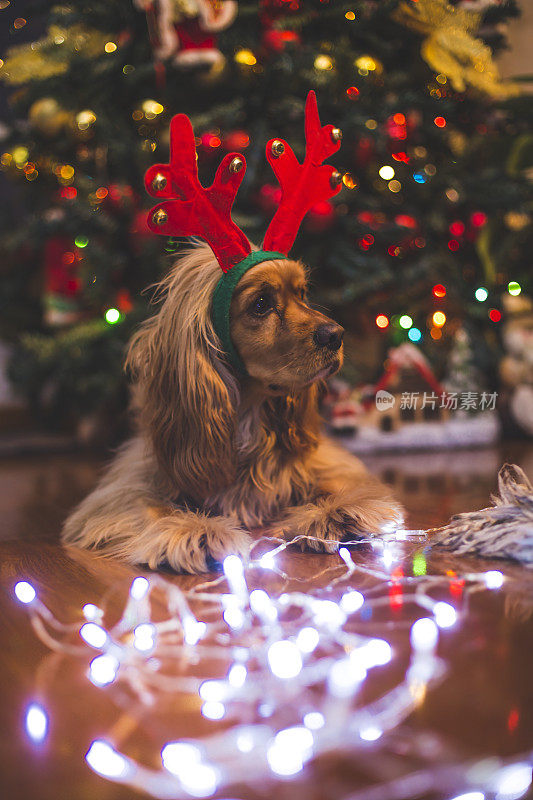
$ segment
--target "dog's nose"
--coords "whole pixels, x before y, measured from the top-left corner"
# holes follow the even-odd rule
[[[314,333],[314,341],[317,346],[321,348],[326,347],[332,351],[336,351],[340,348],[343,339],[344,329],[339,325],[335,323],[323,323],[317,327]]]

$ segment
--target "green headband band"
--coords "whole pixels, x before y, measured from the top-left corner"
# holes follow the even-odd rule
[[[212,304],[212,319],[215,330],[221,342],[228,359],[238,372],[243,374],[247,373],[245,365],[236,350],[231,339],[230,330],[230,306],[233,293],[242,276],[252,267],[267,260],[287,259],[286,255],[276,252],[258,250],[251,253],[238,263],[230,270],[222,275],[215,288]]]

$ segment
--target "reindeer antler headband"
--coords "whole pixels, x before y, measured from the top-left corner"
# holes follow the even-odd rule
[[[151,166],[145,174],[146,189],[153,196],[163,200],[148,213],[148,225],[153,232],[169,236],[199,236],[211,246],[223,273],[213,295],[212,317],[215,329],[232,364],[240,371],[246,373],[245,367],[231,341],[229,311],[233,292],[240,279],[248,269],[266,260],[285,259],[295,239],[303,217],[315,203],[329,199],[340,191],[340,175],[333,166],[322,163],[340,148],[341,131],[332,125],[321,126],[314,91],[309,91],[305,111],[306,154],[303,164],[299,163],[290,146],[280,138],[267,142],[266,156],[280,184],[282,191],[281,202],[267,230],[261,250],[253,251],[246,236],[231,219],[231,209],[246,170],[244,155],[236,153],[226,155],[218,168],[212,185],[206,189],[199,184],[193,128],[189,119],[184,113],[173,117],[170,126],[170,163]]]

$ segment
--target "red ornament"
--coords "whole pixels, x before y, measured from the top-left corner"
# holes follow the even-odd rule
[[[359,89],[355,86],[351,86],[346,89],[346,93],[347,95],[350,100],[355,100],[359,97],[360,93]]]
[[[286,30],[269,29],[264,31],[262,41],[266,49],[271,52],[281,53],[289,46],[298,46],[301,42],[301,37],[296,31]]]
[[[444,285],[440,284],[436,284],[433,288],[432,292],[435,298],[436,298],[440,299],[445,297],[446,295],[446,289]]]
[[[416,229],[418,225],[417,220],[413,217],[409,215],[405,214],[400,214],[395,217],[395,223],[400,226],[405,227],[412,229]]]
[[[452,236],[459,237],[463,235],[465,231],[465,225],[462,221],[458,220],[451,223],[449,227],[449,230]]]
[[[475,227],[481,227],[486,224],[488,217],[483,211],[477,211],[472,213],[470,220],[472,225]]]
[[[492,322],[500,322],[502,317],[502,316],[501,312],[497,309],[493,308],[489,310],[489,317]]]
[[[238,130],[225,135],[223,144],[225,148],[230,151],[245,149],[250,145],[250,138],[247,132],[243,130]]]

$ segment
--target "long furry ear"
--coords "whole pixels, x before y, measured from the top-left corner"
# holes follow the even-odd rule
[[[275,397],[265,402],[265,427],[275,435],[277,444],[286,455],[301,457],[315,448],[318,443],[320,422],[317,399],[317,385],[312,385],[292,396]]]
[[[158,314],[146,321],[131,341],[126,364],[138,382],[140,393],[140,423],[145,434],[150,438],[168,489],[177,497],[202,501],[231,482],[235,468],[235,451],[234,438],[239,386],[219,356],[216,344],[217,338],[211,323],[210,310],[213,291],[221,272],[209,247],[200,245],[181,258],[174,270],[158,287],[158,293],[166,297]]]

